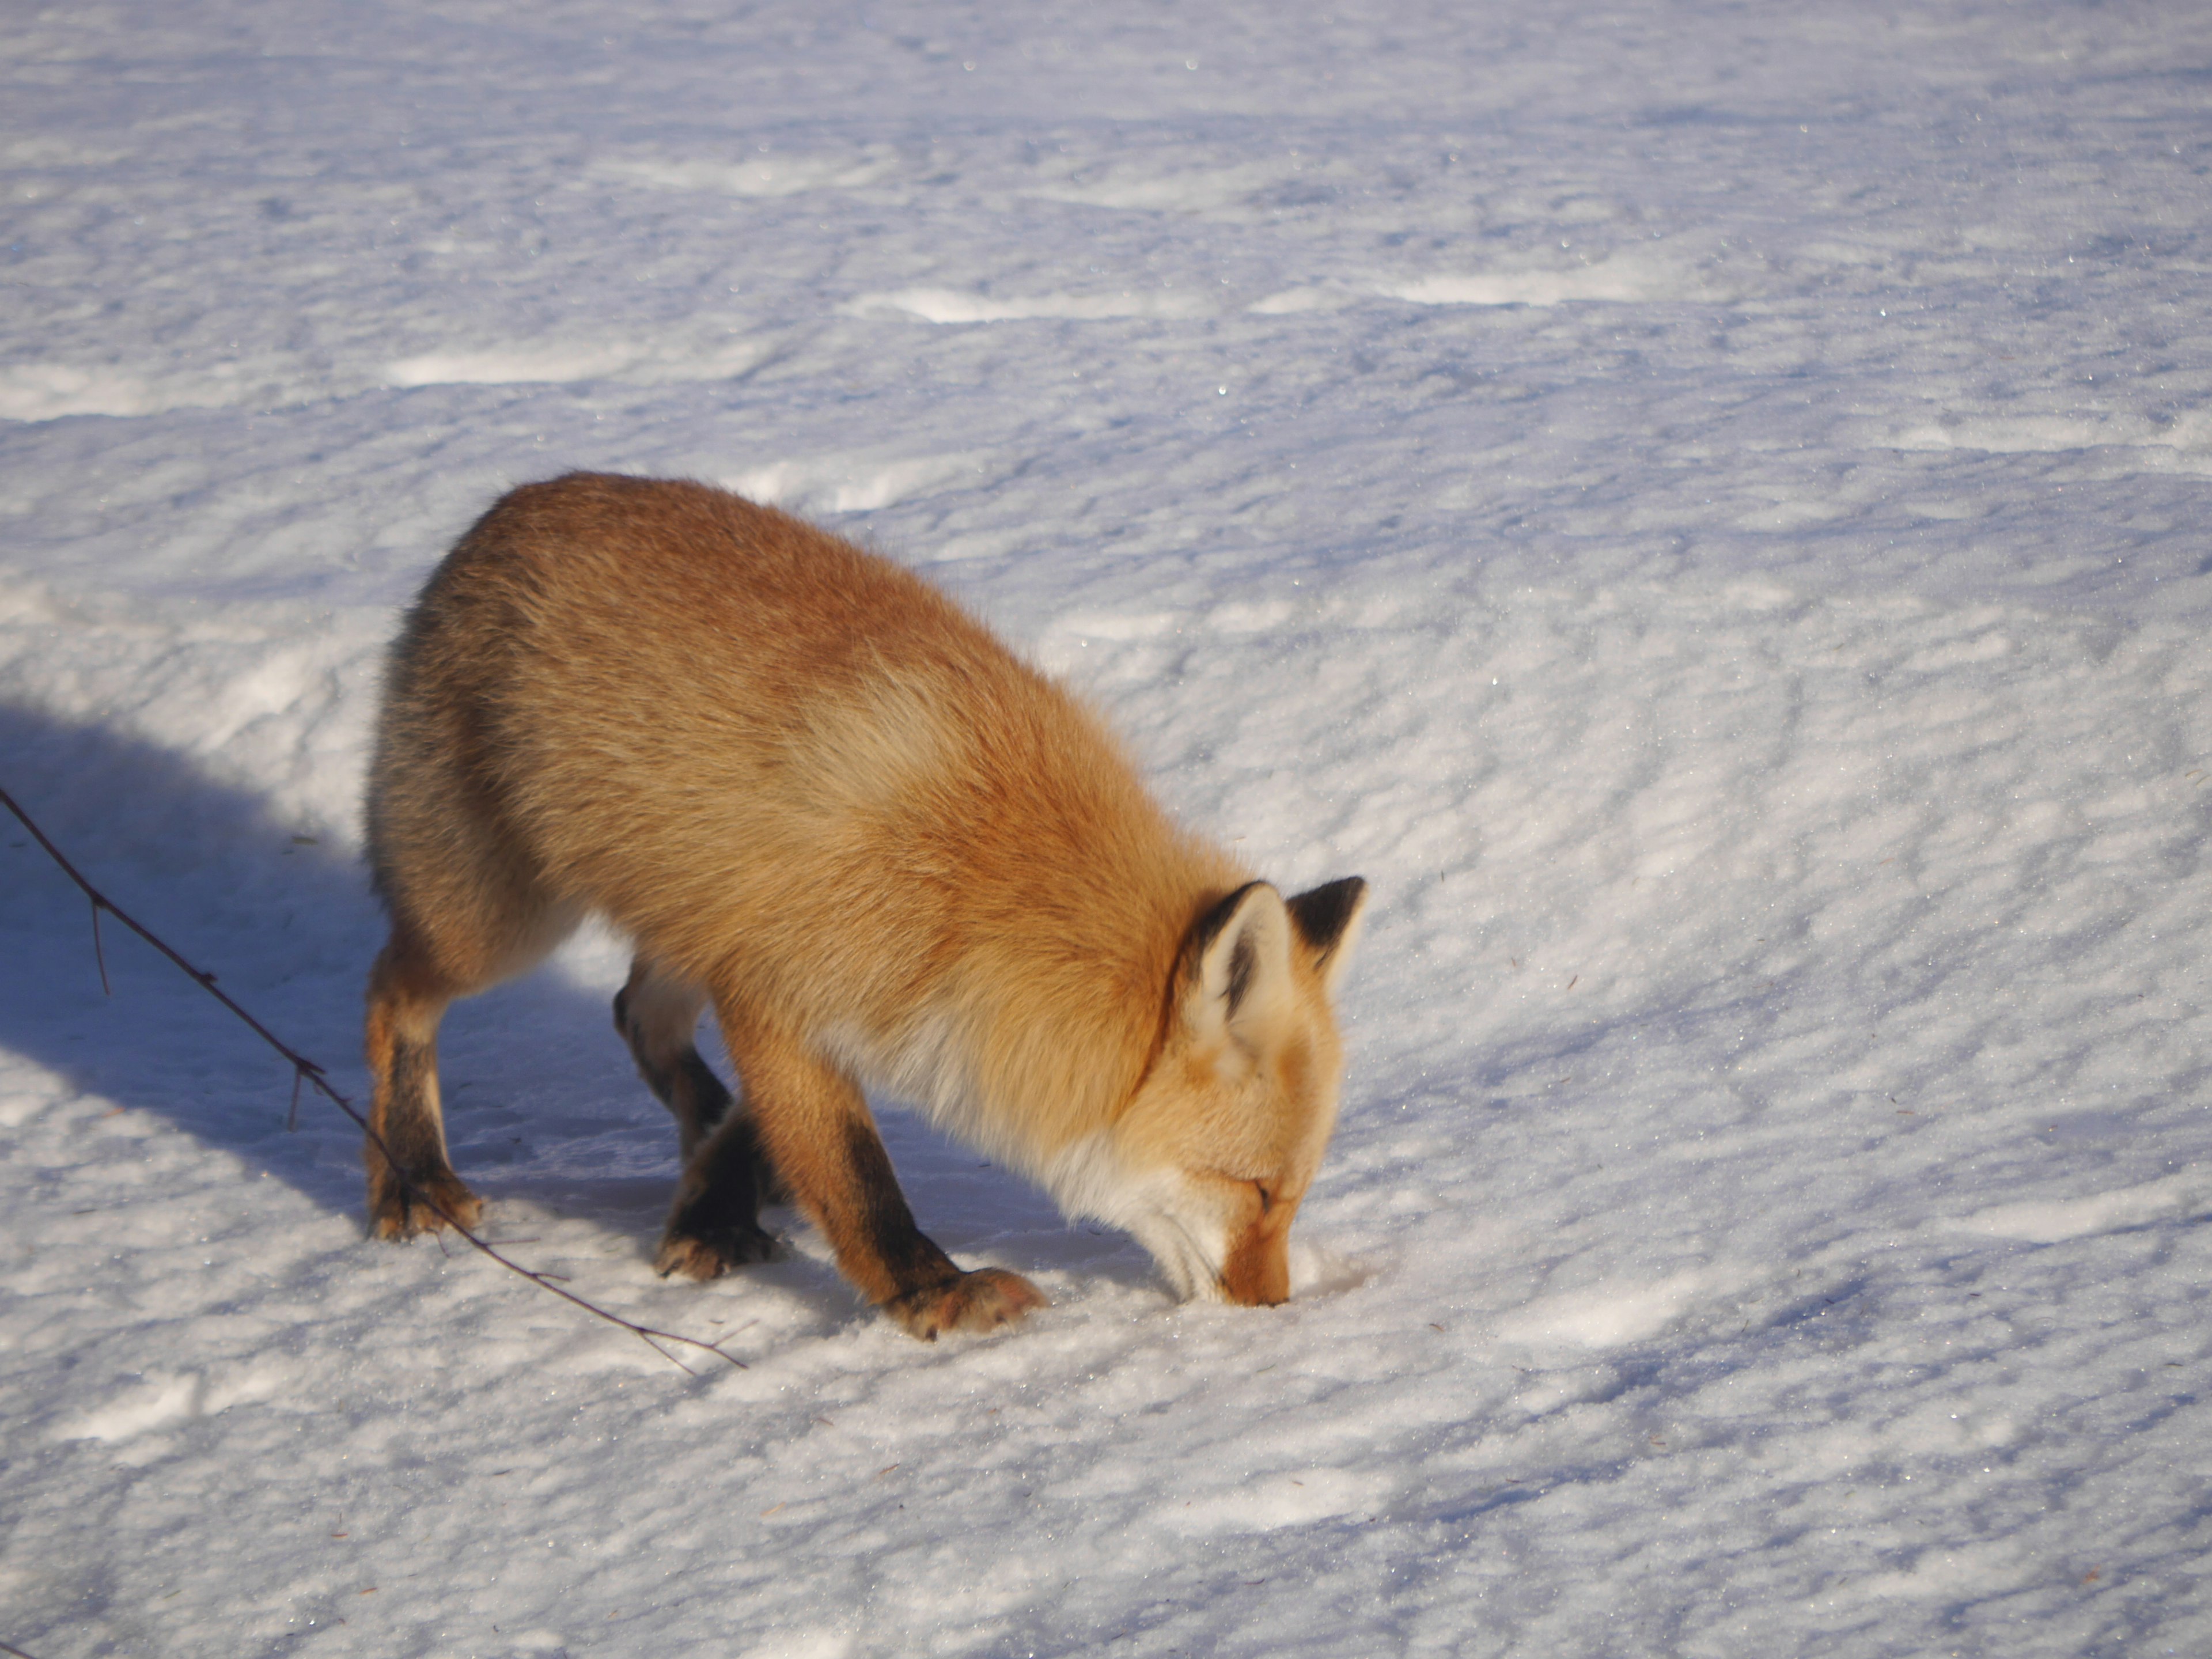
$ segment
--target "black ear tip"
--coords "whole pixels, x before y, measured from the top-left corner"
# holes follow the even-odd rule
[[[1310,947],[1324,953],[1333,949],[1358,911],[1368,885],[1364,878],[1354,876],[1333,881],[1289,899],[1286,903],[1299,933]]]
[[[1224,896],[1198,920],[1192,930],[1191,941],[1193,950],[1202,954],[1228,924],[1248,896],[1255,889],[1267,884],[1257,880],[1245,884]]]

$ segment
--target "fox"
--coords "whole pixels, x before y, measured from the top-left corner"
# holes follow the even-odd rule
[[[1289,897],[1167,817],[1100,717],[915,572],[781,510],[700,483],[580,472],[513,489],[461,536],[407,610],[389,652],[366,794],[367,861],[390,929],[367,983],[366,1048],[374,1085],[365,1148],[369,1232],[386,1240],[479,1222],[482,1207],[448,1158],[435,1042],[447,1007],[534,966],[589,915],[605,918],[635,950],[613,1017],[642,1080],[675,1119],[682,1170],[653,1267],[702,1282],[779,1254],[761,1207],[788,1202],[821,1231],[847,1281],[912,1336],[993,1330],[1048,1304],[1035,1284],[1007,1268],[959,1267],[918,1227],[881,1140],[866,1091],[893,1099],[1044,1188],[1070,1218],[1094,1218],[1135,1237],[1182,1297],[1272,1306],[1290,1296],[1289,1231],[1336,1124],[1344,1061],[1334,1000],[1359,927],[1367,884],[1349,877]],[[734,1092],[700,1056],[696,1031],[710,1006],[736,1078]]]

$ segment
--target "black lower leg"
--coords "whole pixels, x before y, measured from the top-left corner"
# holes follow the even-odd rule
[[[630,1018],[629,988],[626,987],[614,999],[614,1023],[630,1049],[641,1077],[657,1098],[677,1118],[686,1153],[718,1127],[732,1106],[732,1095],[700,1055],[696,1047],[688,1043],[672,1059],[663,1060],[650,1050],[644,1033]]]
[[[962,1273],[938,1245],[921,1231],[904,1198],[887,1153],[872,1122],[858,1119],[848,1126],[843,1147],[852,1190],[860,1200],[854,1231],[888,1277],[894,1297],[928,1291],[958,1279]]]
[[[390,1104],[379,1127],[384,1152],[397,1171],[412,1181],[447,1172],[448,1167],[435,1093],[437,1086],[437,1059],[434,1043],[398,1039],[392,1043],[390,1084]]]
[[[452,1169],[447,1152],[437,1091],[436,1054],[434,1039],[392,1036],[383,1048],[382,1071],[369,1118],[370,1136],[365,1148],[370,1231],[378,1237],[401,1238],[448,1224],[472,1227],[481,1214],[481,1205]]]
[[[759,1226],[758,1212],[761,1198],[758,1174],[765,1161],[750,1119],[742,1117],[724,1125],[720,1132],[699,1149],[687,1167],[664,1243],[664,1260],[670,1243],[683,1241],[704,1250],[726,1266],[771,1259],[781,1252],[775,1239]]]
[[[702,1136],[710,1134],[720,1126],[729,1109],[733,1097],[694,1048],[688,1048],[677,1060],[667,1093],[655,1091],[681,1119],[688,1115]]]

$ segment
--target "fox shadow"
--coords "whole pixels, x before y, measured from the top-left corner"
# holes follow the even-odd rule
[[[326,1068],[332,1085],[365,1114],[369,1083],[360,1057],[362,984],[386,930],[362,862],[323,828],[286,822],[254,792],[217,780],[190,758],[130,736],[21,706],[0,705],[0,782],[104,896],[160,936],[294,1048]],[[0,1046],[31,1060],[75,1091],[166,1122],[359,1224],[364,1216],[360,1131],[327,1102],[303,1090],[290,1133],[292,1067],[183,974],[111,917],[94,937],[91,904],[12,816],[0,812]],[[455,1168],[489,1204],[487,1231],[495,1239],[538,1216],[587,1223],[622,1239],[646,1276],[679,1170],[673,1123],[635,1075],[609,1006],[626,957],[617,939],[585,937],[549,965],[452,1009],[439,1040],[447,1133]],[[895,1108],[877,1118],[918,1221],[959,1261],[985,1256],[1018,1271],[1063,1269],[1134,1285],[1153,1282],[1149,1258],[1120,1234],[1066,1224],[1046,1195]],[[743,1271],[833,1309],[849,1308],[851,1293],[826,1266],[794,1249],[785,1260]],[[701,1031],[702,1053],[726,1080],[732,1073],[708,1020]],[[793,1211],[773,1209],[765,1224],[789,1241],[807,1229]]]

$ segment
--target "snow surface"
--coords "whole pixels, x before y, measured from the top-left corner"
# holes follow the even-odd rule
[[[322,1107],[288,1136],[283,1066],[118,928],[100,996],[81,899],[16,830],[0,835],[0,1638],[43,1659],[111,1655],[2202,1655],[2211,1651],[2211,880],[2212,8],[2149,3],[1153,5],[92,0],[0,14],[0,777],[100,882],[357,1093],[359,984],[380,935],[357,865],[357,800],[380,642],[428,564],[502,488],[577,465],[708,477],[808,512],[930,571],[1112,711],[1176,808],[1288,884],[1362,872],[1376,902],[1345,1005],[1352,1054],[1343,1129],[1299,1225],[1297,1299],[1272,1311],[1173,1304],[1140,1252],[887,1110],[889,1140],[924,1224],[955,1254],[1033,1274],[1055,1304],[1015,1333],[922,1347],[860,1306],[804,1231],[790,1260],[700,1289],[650,1275],[674,1141],[609,1028],[621,946],[601,936],[452,1017],[445,1048],[456,1156],[517,1254],[634,1318],[724,1339],[749,1366],[691,1376],[463,1250],[364,1243],[356,1135]]]

